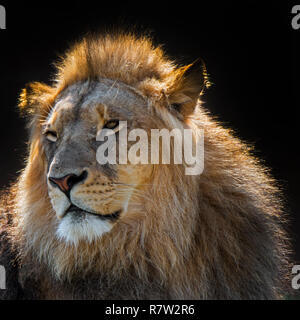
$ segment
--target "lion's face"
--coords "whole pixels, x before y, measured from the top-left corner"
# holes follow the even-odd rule
[[[147,112],[146,101],[142,96],[126,85],[107,80],[99,82],[83,82],[75,84],[63,91],[57,99],[43,126],[43,141],[47,164],[47,183],[50,200],[58,220],[57,236],[64,241],[76,243],[81,240],[93,241],[112,229],[126,214],[133,193],[138,192],[140,185],[145,184],[151,173],[151,165],[113,164],[100,165],[96,159],[97,151],[102,142],[96,140],[96,136],[105,128],[112,129],[116,134],[116,138],[118,143],[118,133],[121,129],[118,121],[127,121],[128,130],[138,127],[145,129],[144,117]]]

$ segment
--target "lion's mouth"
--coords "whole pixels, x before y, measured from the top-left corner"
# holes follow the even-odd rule
[[[114,221],[118,219],[122,211],[121,209],[114,212],[110,214],[98,214],[87,211],[80,208],[73,204],[71,204],[67,211],[66,211],[64,216],[71,212],[76,214],[79,215],[87,214],[95,216],[100,219],[105,220]]]

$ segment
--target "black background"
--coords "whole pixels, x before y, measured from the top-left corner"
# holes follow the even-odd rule
[[[240,138],[255,145],[257,155],[263,159],[283,188],[286,200],[286,207],[291,217],[290,232],[296,253],[294,257],[295,263],[300,261],[300,205],[299,184],[300,176],[298,167],[299,155],[298,93],[300,68],[299,53],[300,30],[293,30],[291,25],[293,4],[283,0],[279,2],[264,1],[227,1],[219,2],[204,0],[192,1],[124,1],[120,2],[114,1],[102,1],[42,2],[21,1],[0,2],[7,10],[7,30],[0,30],[0,159],[0,187],[8,186],[17,176],[20,169],[24,167],[27,134],[24,124],[24,120],[20,118],[16,107],[18,95],[26,82],[39,81],[49,83],[54,70],[52,63],[72,42],[89,31],[108,30],[113,26],[126,26],[128,30],[151,31],[156,43],[162,43],[168,54],[182,63],[190,63],[200,56],[204,59],[213,85],[204,95],[205,106],[227,126],[233,128]]]

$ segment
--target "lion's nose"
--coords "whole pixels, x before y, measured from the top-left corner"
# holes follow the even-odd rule
[[[62,191],[66,194],[69,194],[73,186],[85,180],[87,176],[87,171],[83,171],[80,175],[70,174],[60,178],[50,177],[49,176],[49,181],[54,185],[59,187],[61,191]]]

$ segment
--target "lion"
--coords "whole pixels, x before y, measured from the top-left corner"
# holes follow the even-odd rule
[[[21,92],[19,108],[29,119],[29,149],[25,167],[17,181],[2,195],[0,241],[0,265],[5,266],[7,277],[7,290],[1,290],[2,299],[280,299],[284,293],[288,262],[289,244],[284,225],[285,216],[281,191],[267,169],[252,153],[252,149],[210,115],[202,103],[202,93],[209,83],[205,66],[201,60],[183,67],[168,57],[161,46],[155,46],[149,36],[139,36],[129,33],[87,36],[72,45],[56,64],[56,72],[52,84],[31,83]],[[106,127],[118,134],[120,121],[127,121],[129,128],[142,128],[148,132],[152,129],[191,129],[196,142],[198,129],[203,129],[204,149],[204,171],[198,175],[185,175],[186,163],[154,164],[129,163],[123,164],[99,164],[95,156],[100,142],[96,140],[97,133]]]

